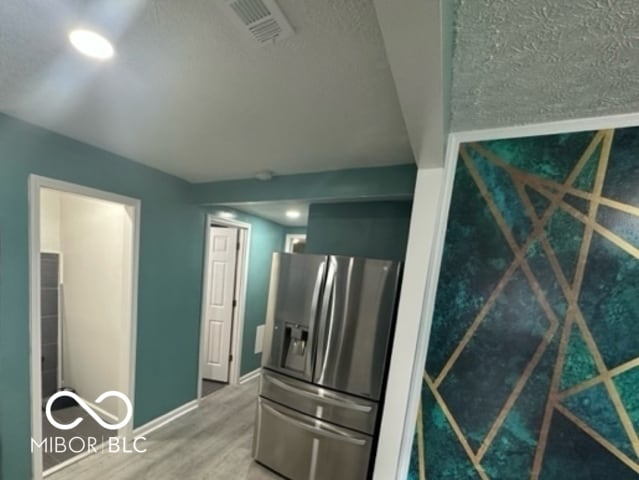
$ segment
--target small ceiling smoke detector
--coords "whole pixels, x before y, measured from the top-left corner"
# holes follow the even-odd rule
[[[112,58],[114,54],[114,49],[111,43],[105,38],[94,31],[82,29],[75,29],[69,33],[69,41],[78,51],[87,56],[100,60],[106,60]]]
[[[273,176],[273,172],[267,170],[267,171],[258,172],[255,176],[256,179],[263,181],[267,181],[271,180]]]
[[[293,34],[294,30],[277,4],[275,0],[227,0],[225,4],[230,15],[237,22],[241,25],[243,30],[259,45],[265,45],[285,38]]]

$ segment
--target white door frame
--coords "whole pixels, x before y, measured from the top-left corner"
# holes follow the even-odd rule
[[[241,361],[241,350],[245,316],[246,294],[251,236],[251,224],[237,220],[221,217],[215,214],[207,214],[206,218],[205,239],[205,249],[203,270],[200,341],[200,346],[197,385],[197,398],[202,399],[202,388],[203,368],[206,352],[206,302],[209,289],[208,280],[208,271],[210,260],[210,245],[211,237],[210,226],[215,225],[231,227],[240,229],[238,239],[242,238],[242,230],[246,231],[237,259],[237,266],[236,285],[240,284],[240,291],[237,298],[238,304],[233,313],[231,336],[231,354],[233,358],[230,364],[229,375],[229,384],[235,385],[239,384]]]
[[[307,234],[303,233],[299,233],[295,234],[286,234],[285,237],[285,252],[292,253],[293,251],[293,246],[296,242],[298,240],[304,240],[304,242],[307,238]]]
[[[136,354],[139,251],[141,201],[137,199],[76,184],[31,174],[29,178],[29,267],[30,286],[29,291],[30,306],[29,315],[30,343],[31,437],[37,442],[41,442],[42,438],[41,337],[40,250],[41,246],[40,235],[40,195],[42,187],[62,192],[81,195],[124,205],[132,218],[132,249],[131,308],[129,320],[123,322],[123,336],[129,338],[128,353],[119,368],[120,374],[128,373],[127,392],[121,392],[128,396],[135,410],[135,376]],[[37,480],[43,479],[43,469],[42,454],[37,450],[32,453],[32,479]],[[132,422],[118,431],[119,437],[131,437],[133,429]],[[80,454],[50,470],[61,468],[86,456],[85,454]]]
[[[408,472],[417,412],[420,401],[423,370],[425,365],[446,231],[449,209],[457,162],[457,154],[461,143],[547,135],[613,128],[639,127],[639,114],[633,113],[525,125],[491,129],[454,132],[449,134],[443,169],[444,184],[435,187],[440,188],[437,218],[424,218],[419,214],[428,208],[414,201],[404,275],[405,281],[410,267],[411,258],[420,258],[419,252],[425,247],[410,238],[419,235],[421,230],[432,230],[432,247],[427,268],[422,263],[417,266],[423,270],[418,279],[425,283],[425,289],[420,293],[408,288],[406,280],[401,294],[387,388],[394,398],[387,398],[384,408],[375,464],[373,480],[406,479]],[[417,319],[413,315],[413,306],[421,304],[421,314]],[[419,193],[423,194],[434,186],[425,184]]]

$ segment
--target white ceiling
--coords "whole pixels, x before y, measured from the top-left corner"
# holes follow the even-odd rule
[[[457,0],[455,51],[453,65],[452,129],[459,131],[633,112],[639,111],[639,63],[636,58],[639,45],[639,8],[636,0]]]
[[[221,0],[47,0],[1,0],[0,5],[0,111],[190,180],[198,181],[248,177],[265,168],[280,174],[405,163],[413,160],[373,5],[370,0],[280,0],[280,5],[296,31],[292,37],[262,48],[253,45],[227,16]],[[69,29],[80,25],[98,29],[114,40],[117,56],[107,64],[88,60],[71,50],[66,37]]]
[[[309,204],[304,202],[260,202],[258,203],[244,203],[230,204],[224,205],[232,208],[270,220],[281,225],[288,226],[303,227],[307,225],[308,220]],[[285,213],[290,210],[294,210],[300,213],[299,218],[295,219],[288,218]]]

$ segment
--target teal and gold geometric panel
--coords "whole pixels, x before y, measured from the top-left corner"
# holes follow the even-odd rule
[[[491,309],[463,349],[443,381],[439,386],[440,393],[474,451],[478,450],[521,376],[537,350],[550,326],[547,318],[540,306],[529,302],[529,298],[534,298],[534,293],[525,276],[521,271],[517,269],[511,277]],[[473,392],[473,396],[459,395],[460,385]],[[526,316],[521,314],[522,308],[526,308]]]
[[[481,144],[512,166],[526,173],[545,179],[551,180],[560,183],[564,182],[580,155],[587,147],[593,136],[592,132],[574,133],[504,140],[485,141]]]
[[[567,478],[616,479],[639,478],[639,165],[639,128],[492,141],[461,145],[456,173],[422,391],[422,401],[411,463],[411,479],[502,479],[563,480]]]
[[[561,199],[568,205],[576,209],[580,213],[587,215],[590,208],[590,200],[575,195],[567,194]]]
[[[593,190],[597,169],[600,160],[602,144],[600,142],[596,147],[575,179],[572,183],[572,186],[579,190],[589,192]]]
[[[633,128],[616,129],[602,193],[603,197],[631,206],[639,207],[639,164],[637,151],[639,153],[639,139],[636,126]]]
[[[591,354],[579,328],[576,324],[573,324],[571,329],[570,336],[567,343],[567,347],[559,387],[561,391],[567,390],[574,386],[596,377],[599,373],[595,362]]]
[[[639,356],[639,260],[621,249],[607,239],[598,234],[594,234],[579,298],[579,305],[602,356],[605,364],[609,368],[614,368]]]
[[[436,300],[435,314],[433,320],[433,330],[447,329],[447,335],[432,338],[428,356],[426,369],[432,377],[438,376],[474,319],[506,271],[514,256],[506,241],[465,167],[460,164],[455,177],[455,188],[459,193],[459,201],[451,204],[450,217],[447,228],[447,237],[456,238],[456,242],[449,244],[444,252],[442,265],[447,265],[441,272]],[[466,273],[462,277],[458,274],[461,269]],[[472,209],[467,208],[468,204],[475,205]],[[477,226],[469,229],[469,225]]]
[[[621,402],[623,403],[633,423],[635,430],[639,432],[639,394],[636,392],[639,385],[639,366],[635,366],[635,367],[621,373],[613,378],[615,385],[619,392]],[[639,365],[639,362],[634,362],[638,365]]]
[[[568,282],[572,283],[573,278],[577,264],[585,226],[568,213],[561,209],[557,209],[550,218],[545,228],[545,235],[550,244]]]
[[[558,412],[553,417],[548,436],[547,449],[549,453],[545,457],[539,478],[546,480],[571,480],[575,479],[602,480],[637,480],[639,473],[611,452],[591,435],[586,433],[571,419]],[[526,475],[520,478],[528,478]]]
[[[470,149],[469,154],[478,172],[486,186],[492,193],[493,201],[501,213],[509,230],[512,234],[519,245],[523,244],[530,234],[532,229],[532,221],[527,215],[522,201],[516,189],[514,182],[508,173],[498,166],[492,163],[483,156],[476,150]]]
[[[542,217],[551,204],[550,200],[546,197],[527,185],[523,188],[526,194],[534,209],[534,211],[538,219]]]
[[[551,377],[542,373],[551,371],[554,365],[560,338],[556,335],[544,353],[539,363],[530,376],[521,394],[507,414],[505,421],[482,459],[481,464],[489,478],[512,480],[519,480],[523,472],[527,472],[532,469],[535,451],[546,404],[546,396],[538,392],[548,392],[551,382]]]
[[[639,247],[639,216],[636,214],[639,213],[639,207],[635,214],[623,211],[604,205],[600,205],[597,212],[597,222],[625,241],[636,247]]]
[[[572,413],[582,421],[623,453],[634,460],[638,460],[637,459],[630,440],[627,435],[617,412],[603,383],[599,383],[587,389],[564,398],[562,404]]]
[[[526,253],[525,259],[529,266],[535,278],[545,279],[543,286],[544,293],[549,303],[559,317],[563,318],[566,314],[568,306],[568,301],[562,289],[559,281],[553,272],[553,268],[547,257],[541,240],[537,239],[531,243]]]

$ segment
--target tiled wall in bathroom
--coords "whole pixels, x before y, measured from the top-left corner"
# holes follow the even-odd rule
[[[41,335],[42,357],[42,393],[44,399],[57,391],[58,363],[58,334],[59,312],[58,304],[59,292],[59,254],[41,253]]]

